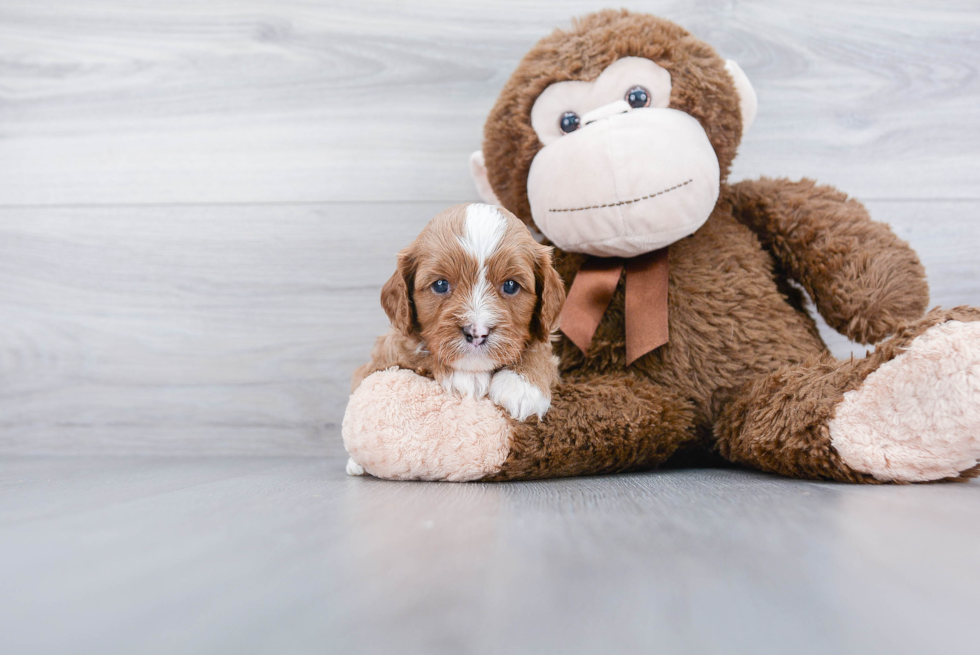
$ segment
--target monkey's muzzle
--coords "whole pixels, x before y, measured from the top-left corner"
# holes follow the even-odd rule
[[[700,123],[685,112],[667,108],[645,108],[608,115],[546,145],[536,154],[530,169],[527,188],[534,223],[560,249],[602,257],[632,257],[664,247],[696,231],[707,220],[717,201],[720,187],[720,166],[713,148]]]

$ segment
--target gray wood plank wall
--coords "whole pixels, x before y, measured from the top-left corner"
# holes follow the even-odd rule
[[[3,0],[0,4],[0,454],[335,454],[349,375],[386,323],[376,295],[393,268],[393,256],[433,214],[448,205],[476,199],[467,171],[467,155],[480,145],[483,120],[512,68],[537,38],[603,2],[488,1],[483,3],[250,1],[138,3],[119,0]],[[980,74],[980,9],[971,2],[724,2],[627,2],[626,6],[674,19],[741,64],[757,88],[761,110],[737,160],[732,180],[764,175],[809,176],[851,192],[918,249],[928,269],[934,305],[980,304]],[[845,339],[827,334],[836,354],[852,351]]]

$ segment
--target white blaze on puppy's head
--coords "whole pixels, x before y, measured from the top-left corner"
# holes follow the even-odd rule
[[[500,316],[493,303],[494,290],[487,279],[487,262],[493,254],[497,252],[507,226],[506,220],[498,208],[484,204],[471,204],[466,207],[464,229],[464,234],[458,237],[459,242],[468,255],[475,259],[478,267],[477,279],[468,292],[466,308],[466,323],[475,339],[485,335],[489,336],[489,331],[495,327]]]
[[[475,258],[481,267],[486,265],[486,261],[495,253],[499,246],[507,226],[507,221],[502,213],[500,208],[484,204],[474,203],[466,206],[465,211],[464,234],[459,237],[459,242],[468,253]]]
[[[415,241],[399,253],[397,270],[382,290],[382,304],[394,327],[408,335],[416,336],[441,365],[459,371],[477,372],[494,370],[519,360],[522,351],[531,340],[546,340],[556,325],[564,288],[551,263],[551,249],[537,243],[523,223],[505,209],[481,204],[454,206],[434,217]]]

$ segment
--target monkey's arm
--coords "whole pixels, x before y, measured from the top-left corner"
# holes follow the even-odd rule
[[[886,224],[872,221],[864,206],[833,187],[817,185],[808,179],[794,182],[784,179],[762,178],[733,184],[730,188],[734,216],[754,231],[788,276],[800,283],[812,298],[817,309],[831,327],[853,340],[864,344],[877,342],[903,325],[922,316],[927,306],[929,294],[923,267],[914,251],[894,234]]]
[[[550,411],[543,421],[532,420],[512,424],[508,454],[499,470],[489,479],[496,480],[534,479],[600,474],[653,468],[663,463],[682,446],[696,440],[695,411],[691,403],[680,395],[641,377],[619,374],[564,380],[556,386]]]
[[[513,480],[597,474],[657,467],[681,447],[697,440],[694,406],[683,397],[642,378],[622,374],[561,382],[555,389],[551,409],[543,421],[533,417],[521,422],[508,416],[505,411],[487,399],[476,400],[446,395],[439,383],[404,370],[386,370],[370,377],[352,394],[343,422],[344,444],[355,463],[374,476],[391,479],[464,480]]]

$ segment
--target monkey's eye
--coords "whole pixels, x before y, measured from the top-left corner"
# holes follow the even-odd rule
[[[513,280],[507,280],[501,285],[501,290],[504,295],[511,296],[516,295],[521,288],[517,282]]]
[[[641,86],[633,86],[626,94],[625,99],[632,108],[643,108],[649,106],[650,102],[650,96],[647,90]]]
[[[449,282],[444,279],[439,279],[431,285],[432,292],[438,295],[443,295],[449,292],[450,288]]]
[[[563,133],[570,133],[580,128],[580,118],[575,112],[567,111],[561,117],[559,123],[560,128]]]

